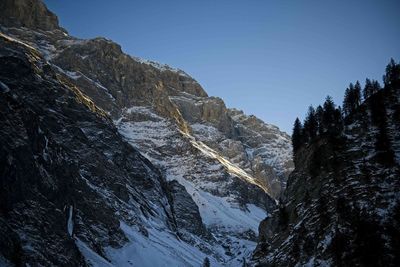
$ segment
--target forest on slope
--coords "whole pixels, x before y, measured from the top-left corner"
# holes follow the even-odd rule
[[[314,266],[398,266],[400,262],[400,178],[400,65],[392,59],[386,68],[383,89],[378,82],[367,79],[363,90],[359,82],[350,85],[346,90],[342,108],[335,105],[329,96],[323,105],[316,108],[310,107],[303,123],[296,119],[292,134],[295,169],[289,177],[287,188],[278,208],[271,217],[264,220],[260,226],[260,242],[253,256],[258,265],[263,266],[301,265]]]

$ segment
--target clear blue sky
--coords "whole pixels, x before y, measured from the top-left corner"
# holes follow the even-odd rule
[[[367,77],[381,80],[384,68],[391,57],[400,60],[400,0],[301,1],[279,0],[274,1],[260,0],[122,0],[118,1],[94,0],[44,0],[48,7],[58,15],[62,26],[72,35],[84,38],[103,36],[120,43],[124,51],[132,55],[165,63],[184,70],[198,80],[209,94],[223,98],[228,106],[241,109],[279,127],[287,132],[291,132],[293,120],[298,116],[302,118],[310,104],[317,105],[323,102],[326,95],[332,95],[336,103],[341,104],[344,90],[350,81],[363,80]]]

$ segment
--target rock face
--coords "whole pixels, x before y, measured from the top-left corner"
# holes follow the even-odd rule
[[[173,206],[176,216],[176,220],[177,228],[182,230],[180,233],[184,239],[188,239],[189,243],[191,240],[190,235],[186,237],[184,231],[188,231],[188,232],[204,238],[212,240],[212,236],[203,223],[198,207],[186,190],[185,187],[180,184],[175,180],[169,182],[170,190],[174,197],[173,200]]]
[[[83,242],[93,249],[101,257],[107,258],[106,247],[119,248],[128,240],[120,228],[120,219],[143,231],[145,220],[152,217],[174,231],[173,211],[169,203],[170,195],[165,181],[154,166],[123,140],[109,118],[76,88],[69,86],[34,49],[0,35],[0,83],[9,90],[1,92],[1,105],[3,109],[1,114],[0,155],[1,160],[0,217],[2,235],[0,249],[3,256],[16,266],[31,263],[47,266],[54,265],[74,266],[85,265],[81,243]]]
[[[25,27],[33,29],[37,29],[47,31],[61,29],[58,24],[58,20],[57,16],[50,12],[47,8],[41,1],[33,0],[2,0],[0,4],[0,24],[7,27]]]
[[[400,158],[400,120],[398,115],[400,111],[400,79],[396,85],[389,86],[368,98],[354,113],[346,117],[343,134],[335,137],[323,136],[298,151],[295,161],[296,168],[289,178],[283,201],[273,215],[260,224],[260,238],[253,260],[260,266],[292,266],[297,264],[307,266],[399,266],[400,208],[400,170],[399,166]],[[390,146],[384,150],[379,150],[377,146],[381,133],[378,126],[383,120],[373,121],[377,106],[387,118],[386,130]]]
[[[276,206],[274,198],[278,197],[292,168],[290,139],[286,134],[254,117],[226,107],[222,99],[209,96],[196,81],[183,71],[124,54],[118,44],[104,38],[82,40],[69,36],[58,24],[56,16],[48,11],[41,1],[2,1],[0,10],[1,38],[3,44],[0,48],[0,87],[6,112],[0,118],[5,127],[0,130],[2,163],[0,190],[1,194],[0,231],[7,238],[0,240],[0,263],[15,264],[36,263],[44,265],[153,266],[164,264],[175,266],[199,266],[207,256],[213,266],[241,266],[243,258],[248,258],[255,246],[258,225]]]

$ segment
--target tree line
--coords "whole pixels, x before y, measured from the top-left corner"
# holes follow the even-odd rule
[[[388,150],[390,145],[387,135],[387,116],[383,96],[376,93],[382,90],[394,90],[400,88],[400,64],[391,59],[386,68],[386,72],[383,76],[384,87],[382,87],[378,81],[374,80],[366,79],[364,88],[362,89],[360,82],[351,83],[345,91],[344,98],[342,106],[336,106],[331,97],[327,96],[324,103],[316,108],[310,106],[303,122],[297,117],[294,123],[292,137],[293,154],[295,155],[302,146],[310,143],[320,136],[337,136],[342,134],[345,122],[357,111],[364,101],[374,96],[373,101],[369,101],[369,107],[371,111],[371,119],[373,124],[378,127],[378,132],[376,144],[377,150],[382,151]]]

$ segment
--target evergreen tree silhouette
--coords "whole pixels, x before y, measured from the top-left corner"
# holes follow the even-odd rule
[[[303,145],[304,141],[303,134],[303,127],[298,117],[295,121],[294,123],[292,137],[292,143],[293,151],[294,155],[295,155],[299,148]]]
[[[312,107],[314,106],[310,106],[305,120],[303,125],[304,129],[304,134],[306,139],[310,141],[314,140],[317,135],[318,128],[318,124],[315,112],[315,109]]]
[[[354,86],[351,82],[348,88],[346,89],[344,98],[343,105],[344,114],[347,116],[355,111],[361,104],[361,86],[359,82],[358,80]]]
[[[392,57],[389,63],[386,67],[386,72],[383,78],[385,86],[386,87],[392,88],[400,85],[400,64],[397,64],[393,58]]]
[[[322,119],[323,121],[323,115],[324,111],[321,105],[319,105],[316,109],[315,115],[318,127],[318,133],[319,135],[323,134],[324,130],[323,125]]]
[[[378,81],[374,80],[371,81],[371,80],[367,78],[366,81],[365,86],[363,90],[363,94],[364,100],[368,99],[370,97],[374,94],[378,92],[381,88],[381,87]]]
[[[353,102],[354,108],[354,110],[353,111],[358,108],[361,104],[362,100],[361,95],[361,86],[359,81],[356,81],[354,88],[353,94],[353,98],[354,104]]]
[[[332,99],[332,97],[328,96],[327,96],[325,101],[323,105],[323,111],[322,121],[324,132],[326,132],[331,133],[332,127],[333,125],[334,127],[335,117],[335,105]]]

